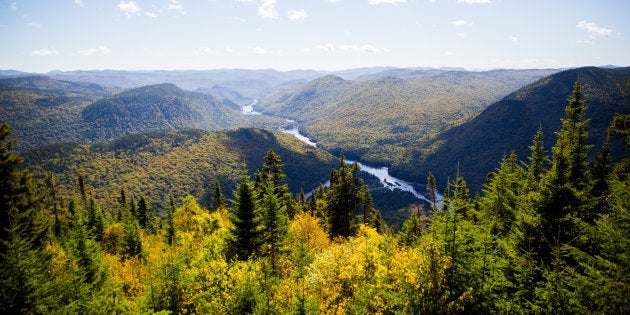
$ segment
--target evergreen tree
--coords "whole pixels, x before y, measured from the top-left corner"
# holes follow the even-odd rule
[[[90,197],[87,211],[87,222],[86,222],[88,230],[91,236],[95,238],[95,240],[99,242],[102,240],[105,227],[104,216],[101,208],[92,197],[91,199]]]
[[[211,205],[211,210],[215,212],[222,208],[226,208],[226,201],[224,196],[223,195],[220,184],[218,180],[215,180],[215,184],[214,187],[212,200]]]
[[[231,249],[235,256],[240,260],[246,260],[258,251],[259,245],[259,220],[257,216],[257,204],[253,186],[245,172],[241,176],[241,180],[236,189],[234,194],[236,199],[233,203],[232,220],[234,227],[232,231],[232,236],[229,241]]]
[[[606,213],[610,211],[610,202],[612,198],[609,183],[612,172],[612,158],[610,154],[610,140],[607,136],[597,156],[592,164],[590,194],[593,198],[594,202],[588,215],[587,222],[593,222],[598,214]]]
[[[418,207],[411,210],[408,220],[404,221],[401,229],[399,233],[398,232],[400,242],[402,245],[409,246],[415,246],[425,232],[425,222],[426,218],[422,214],[422,207]]]
[[[565,111],[567,116],[561,119],[562,123],[561,129],[556,133],[557,137],[556,145],[552,149],[552,161],[551,169],[542,180],[541,195],[536,207],[540,214],[541,220],[540,230],[542,237],[538,246],[538,252],[546,263],[551,263],[553,247],[565,244],[574,238],[579,234],[579,223],[575,221],[591,215],[584,214],[585,185],[587,172],[587,163],[586,156],[591,146],[585,144],[588,135],[585,129],[588,121],[585,117],[585,106],[582,98],[580,81],[576,81],[572,95],[569,98]]]
[[[544,165],[546,159],[544,150],[543,137],[543,133],[542,126],[539,126],[538,130],[534,137],[532,146],[529,147],[531,152],[529,159],[528,172],[528,177],[532,183],[538,183],[545,170]]]
[[[288,218],[285,206],[281,205],[274,191],[274,185],[270,180],[267,185],[261,208],[262,213],[261,248],[262,255],[269,257],[272,273],[277,274],[278,261],[288,230]]]
[[[432,203],[433,209],[437,209],[437,188],[436,181],[434,176],[430,171],[427,180],[427,190],[429,194],[429,198]]]
[[[262,174],[263,186],[265,186],[266,181],[270,181],[273,185],[274,189],[274,193],[280,198],[284,193],[288,192],[288,185],[281,183],[287,178],[283,171],[284,164],[282,162],[280,156],[273,151],[274,150],[269,149],[266,156],[264,157],[264,161],[262,169]],[[263,188],[263,192],[264,190],[267,188]]]
[[[126,193],[123,187],[120,191],[120,196],[118,201],[119,203],[118,210],[116,216],[116,222],[122,222],[124,216],[127,211],[127,204]]]
[[[138,201],[137,214],[137,219],[140,227],[144,229],[148,229],[146,228],[149,227],[149,205],[144,196],[141,196],[139,202]]]
[[[55,174],[51,172],[47,172],[45,182],[48,189],[48,196],[49,201],[52,205],[54,220],[53,226],[53,230],[55,237],[61,237],[61,226],[60,215],[58,205],[58,198],[57,191],[58,189],[54,175]]]
[[[569,178],[572,187],[579,188],[583,188],[586,179],[588,163],[587,158],[588,152],[592,146],[585,144],[589,133],[585,130],[590,120],[585,118],[586,111],[585,102],[582,95],[580,81],[575,81],[574,90],[568,100],[568,104],[565,110],[566,117],[561,119],[562,127],[557,134],[558,138],[558,142],[564,142],[564,150],[557,153],[565,154],[565,157],[568,162]]]
[[[331,171],[330,186],[326,193],[327,205],[327,212],[329,217],[330,227],[329,233],[331,237],[349,237],[351,234],[351,222],[353,215],[357,210],[360,204],[358,196],[358,190],[357,181],[360,178],[355,178],[355,173],[360,169],[356,163],[351,169],[346,162],[342,153],[340,157],[340,169]]]
[[[176,210],[173,196],[169,196],[169,204],[167,208],[166,225],[167,226],[166,235],[167,242],[169,246],[172,245],[175,239],[175,235],[176,231],[175,228],[174,215]]]

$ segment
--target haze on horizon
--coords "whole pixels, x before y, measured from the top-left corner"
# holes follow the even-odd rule
[[[380,66],[409,67],[461,67],[471,70],[502,68],[561,68],[594,65],[629,65],[630,2],[621,0],[595,1],[431,0],[222,0],[202,1],[180,0],[125,0],[107,1],[85,0],[45,1],[0,0],[0,38],[4,44],[0,54],[0,68],[34,72],[47,72],[53,70],[197,70],[234,68],[292,70],[299,69],[332,70]]]

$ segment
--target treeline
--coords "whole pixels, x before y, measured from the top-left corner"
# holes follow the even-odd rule
[[[30,172],[15,168],[22,159],[10,150],[14,142],[6,140],[11,128],[5,125],[0,128],[0,179],[2,219],[0,313],[155,313],[252,314],[291,313],[305,314],[332,313],[370,314],[507,313],[589,313],[622,314],[630,312],[629,270],[630,234],[630,157],[613,166],[607,140],[594,161],[589,159],[581,84],[576,83],[550,155],[544,149],[542,131],[536,133],[527,162],[520,162],[515,154],[505,157],[484,184],[483,195],[472,200],[463,177],[448,182],[443,201],[436,198],[436,179],[430,174],[428,188],[433,203],[428,216],[423,209],[415,209],[396,234],[385,226],[363,181],[356,176],[359,166],[346,164],[342,154],[338,167],[331,171],[329,188],[321,186],[308,199],[303,192],[295,199],[288,191],[281,157],[269,149],[260,168],[251,179],[244,170],[234,193],[234,200],[226,200],[219,183],[215,183],[210,210],[203,209],[191,195],[179,202],[165,197],[167,211],[163,218],[153,214],[146,198],[130,196],[122,189],[115,208],[104,209],[91,197],[89,188],[80,179],[68,203],[62,202],[53,176],[47,176],[45,191],[38,191]],[[618,114],[610,126],[611,135],[623,135],[630,148],[630,117]]]

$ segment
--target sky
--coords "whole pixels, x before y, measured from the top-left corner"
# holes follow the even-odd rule
[[[0,0],[0,69],[34,72],[47,72],[53,70],[193,70],[216,69],[337,70],[375,66],[414,67],[461,67],[471,70],[503,68],[558,68],[609,65],[630,66],[630,0],[321,0],[8,0]]]

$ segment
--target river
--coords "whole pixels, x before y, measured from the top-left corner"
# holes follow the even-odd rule
[[[397,189],[412,193],[417,198],[431,203],[432,201],[414,189],[413,184],[397,178],[390,175],[387,167],[374,167],[360,162],[356,162],[362,170],[378,178],[383,187],[393,190]],[[290,129],[281,129],[282,132],[290,134],[294,136],[298,139],[313,147],[317,147],[316,143],[312,141],[306,136],[300,133],[298,125],[295,121],[286,119],[286,121],[292,123],[293,127]],[[262,114],[254,110],[253,106],[257,104],[259,100],[254,100],[250,105],[242,106],[242,112],[249,115],[256,114]],[[347,163],[352,164],[355,162],[347,159]],[[442,196],[438,194],[438,200],[442,200]]]

